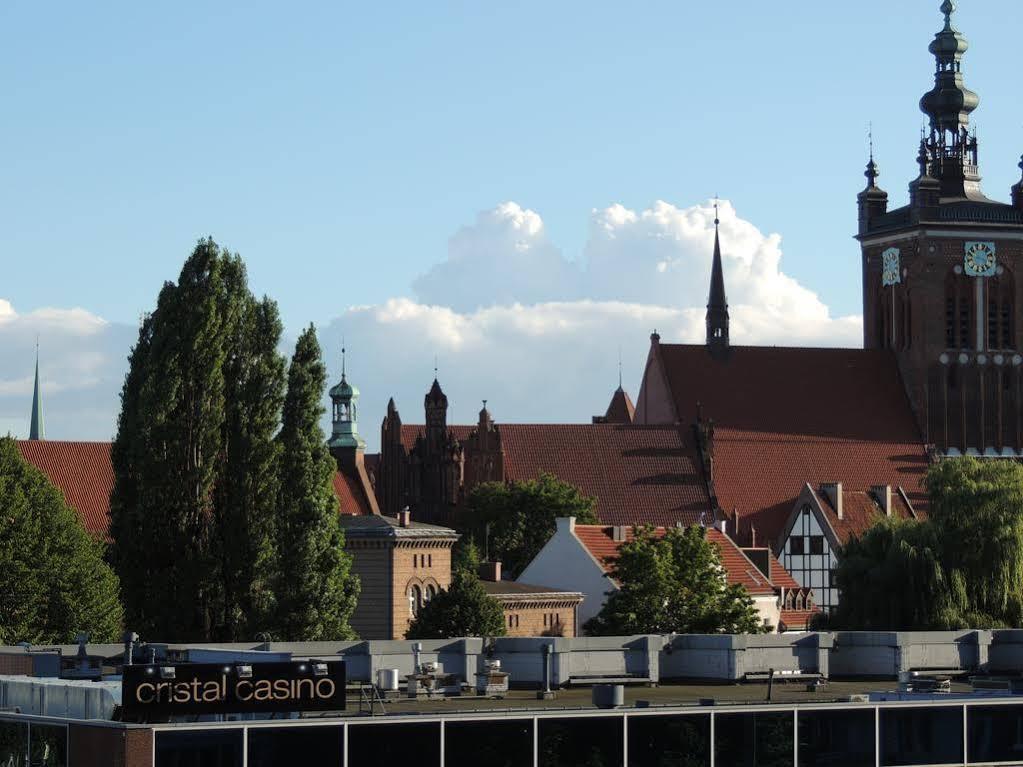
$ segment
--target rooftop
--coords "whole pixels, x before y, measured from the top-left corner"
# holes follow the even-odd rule
[[[450,528],[413,521],[404,527],[397,518],[375,515],[354,516],[343,515],[340,520],[348,538],[367,537],[404,538],[430,538],[457,539],[460,535]]]

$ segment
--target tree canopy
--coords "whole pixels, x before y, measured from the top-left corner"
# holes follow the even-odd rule
[[[242,258],[203,238],[186,261],[177,282],[163,285],[154,311],[143,319],[121,395],[122,406],[112,453],[115,483],[111,498],[112,561],[120,576],[128,626],[146,637],[187,641],[241,639],[282,630],[290,634],[291,618],[276,614],[282,587],[280,546],[283,533],[290,551],[300,545],[292,528],[278,529],[279,516],[288,525],[304,512],[318,518],[327,505],[332,483],[324,447],[310,448],[310,441],[324,437],[315,423],[321,415],[324,375],[314,337],[297,351],[286,393],[285,361],[278,351],[282,328],[275,302],[251,294]],[[349,599],[337,599],[337,569],[346,559],[342,552],[316,557],[304,579],[321,578],[322,592],[334,595],[326,602],[315,602],[315,609],[347,611]],[[324,638],[346,637],[347,617],[323,614],[300,623]],[[341,538],[317,523],[308,532],[327,536],[315,546],[338,546]],[[342,636],[324,636],[322,632],[336,629]],[[346,589],[354,583],[341,578]]]
[[[503,610],[499,602],[487,593],[478,576],[479,553],[471,541],[459,548],[452,575],[452,582],[449,588],[439,592],[421,608],[406,633],[406,639],[439,639],[455,637],[487,637],[502,636],[506,633]]]
[[[556,531],[556,518],[574,516],[579,524],[596,524],[598,520],[595,513],[596,499],[584,495],[574,486],[546,473],[534,480],[483,483],[474,488],[467,497],[466,525],[473,533],[476,541],[487,540],[488,557],[501,561],[504,570],[514,577],[521,573]]]
[[[32,643],[72,643],[80,631],[88,633],[93,642],[119,641],[123,623],[117,577],[103,559],[103,544],[90,537],[57,488],[53,486],[44,474],[24,460],[12,438],[4,437],[0,439],[0,645],[25,641]]]
[[[701,526],[669,529],[660,537],[652,527],[640,528],[634,538],[621,546],[610,575],[620,587],[610,592],[602,610],[584,626],[586,633],[593,635],[618,635],[684,633],[759,633],[765,630],[750,597],[740,584],[727,584],[717,548],[706,536],[706,530]]]
[[[845,545],[836,576],[841,595],[839,606],[829,622],[832,627],[868,630],[931,630],[1020,626],[1023,619],[1023,466],[1013,462],[960,458],[943,460],[930,468],[926,480],[930,503],[929,517],[923,521],[884,521]]]
[[[358,598],[360,582],[351,569],[352,557],[344,550],[344,535],[332,486],[335,463],[328,450],[319,422],[324,409],[320,403],[326,380],[326,371],[314,329],[311,325],[299,337],[289,370],[282,429],[279,436],[282,466],[276,522],[278,534],[274,621],[276,628],[274,635],[290,641],[355,638],[349,622]]]

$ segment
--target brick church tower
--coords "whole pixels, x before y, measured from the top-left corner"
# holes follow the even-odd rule
[[[1023,327],[1015,300],[1023,287],[1023,181],[1012,188],[1010,205],[993,201],[981,192],[977,136],[968,122],[980,99],[965,86],[961,63],[969,44],[953,23],[955,3],[945,0],[941,7],[945,23],[928,48],[936,59],[935,86],[922,97],[920,107],[929,120],[929,130],[921,138],[918,155],[919,176],[909,184],[910,202],[904,207],[889,211],[887,194],[877,185],[878,169],[872,154],[866,170],[867,186],[858,198],[863,275],[864,344],[867,349],[891,349],[895,354],[924,439],[947,454],[1017,455],[1023,453],[1023,358],[1018,350]]]

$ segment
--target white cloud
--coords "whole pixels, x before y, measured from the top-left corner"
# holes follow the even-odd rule
[[[588,241],[578,263],[566,259],[548,237],[540,215],[510,201],[484,212],[450,239],[447,260],[431,268],[414,283],[415,297],[397,297],[375,306],[354,306],[321,329],[321,342],[328,351],[340,348],[342,332],[347,338],[349,376],[361,389],[360,429],[373,450],[378,444],[380,420],[393,394],[406,422],[423,422],[422,398],[431,383],[436,355],[441,382],[449,396],[452,422],[473,422],[484,397],[498,422],[583,422],[604,410],[618,379],[618,355],[621,348],[625,387],[636,396],[652,330],[657,329],[666,343],[702,341],[714,228],[714,209],[709,203],[682,209],[661,201],[640,212],[616,205],[591,212]],[[107,439],[115,432],[119,393],[136,328],[109,323],[81,309],[41,309],[20,316],[8,300],[0,299],[0,430],[27,431],[36,334],[41,338],[47,436],[83,439]],[[860,317],[833,317],[820,298],[782,270],[781,238],[741,219],[726,200],[720,206],[722,248],[734,344],[858,346],[862,337]],[[339,377],[339,360],[330,355],[331,379]]]
[[[23,437],[27,435],[31,404],[36,340],[40,346],[40,367],[46,435],[51,438],[78,439],[110,439],[115,429],[119,392],[126,367],[126,358],[136,334],[133,328],[110,323],[83,309],[42,308],[23,314],[17,312],[9,300],[0,299],[0,433]]]
[[[579,284],[579,272],[576,265],[564,259],[560,251],[548,238],[541,217],[532,210],[524,209],[514,202],[505,202],[492,209],[478,214],[474,225],[464,227],[449,239],[447,260],[430,268],[413,283],[414,290],[423,303],[448,306],[461,311],[469,311],[482,307],[512,303],[517,300],[535,302],[576,297]]]

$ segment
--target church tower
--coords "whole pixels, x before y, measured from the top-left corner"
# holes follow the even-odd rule
[[[887,194],[877,184],[879,172],[872,150],[866,173],[867,186],[858,196],[859,224],[857,237],[862,247],[864,342],[866,349],[890,350],[895,354],[924,439],[945,454],[1017,455],[1023,450],[1023,413],[1021,393],[1020,316],[1014,301],[1020,289],[1019,263],[1023,258],[1023,181],[1012,189],[1011,205],[991,200],[982,193],[977,135],[970,129],[970,117],[981,101],[965,84],[962,63],[969,44],[954,24],[955,2],[943,0],[944,25],[928,47],[935,59],[935,84],[919,101],[930,127],[922,134],[917,153],[919,174],[909,185],[909,205],[889,211]]]
[[[340,382],[330,389],[329,393],[332,403],[332,432],[327,444],[329,449],[337,464],[339,472],[352,480],[359,491],[366,508],[373,514],[380,513],[374,489],[365,466],[364,456],[366,444],[358,431],[357,417],[358,411],[359,390],[347,380],[346,369],[345,349],[342,347],[342,374]]]

